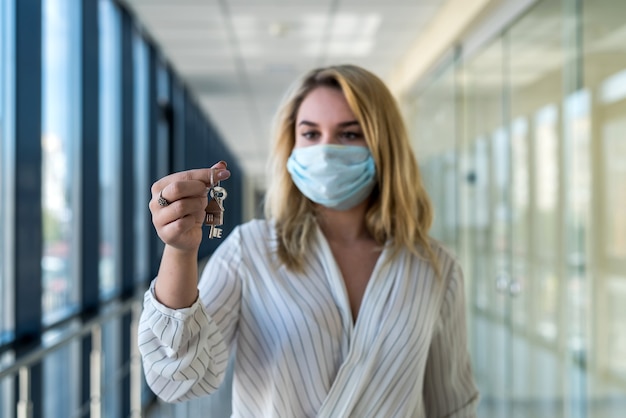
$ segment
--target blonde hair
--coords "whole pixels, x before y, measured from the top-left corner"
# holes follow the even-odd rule
[[[267,218],[274,221],[278,236],[277,251],[279,259],[289,268],[300,270],[316,225],[314,205],[298,190],[286,168],[287,162],[295,143],[296,119],[299,108],[305,97],[314,89],[322,86],[336,88],[342,91],[363,132],[376,166],[377,185],[372,193],[366,215],[366,228],[378,244],[382,247],[389,239],[393,256],[402,248],[407,248],[418,256],[425,256],[438,272],[436,259],[430,244],[428,234],[433,218],[433,210],[423,184],[415,157],[410,145],[405,125],[395,100],[386,86],[377,76],[366,70],[353,65],[341,65],[312,70],[296,83],[287,94],[276,116],[274,131],[274,142],[270,160],[269,185],[265,200],[265,213]]]

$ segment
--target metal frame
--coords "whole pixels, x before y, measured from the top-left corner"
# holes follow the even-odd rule
[[[61,339],[47,346],[38,348],[19,358],[12,365],[0,370],[0,380],[16,375],[18,382],[17,418],[31,418],[40,414],[42,399],[33,396],[32,386],[36,377],[32,374],[34,369],[39,369],[41,363],[47,356],[68,346],[73,342],[90,339],[92,347],[89,353],[90,365],[88,372],[90,380],[89,401],[90,418],[100,418],[102,409],[101,397],[102,393],[100,382],[102,370],[102,342],[101,333],[103,324],[117,318],[130,318],[132,324],[126,333],[127,349],[131,354],[130,359],[129,380],[135,382],[141,382],[141,373],[140,356],[136,339],[138,321],[142,307],[143,297],[138,297],[128,300],[106,314],[102,314],[86,322],[77,330],[70,332]],[[133,408],[124,410],[124,414],[119,416],[127,416],[125,411],[131,410],[131,417],[139,416],[141,407],[140,391],[135,390],[129,391],[129,398],[132,393],[133,398],[129,401]]]

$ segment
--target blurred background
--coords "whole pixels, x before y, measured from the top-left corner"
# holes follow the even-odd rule
[[[233,175],[228,181],[224,233],[243,221],[261,216],[272,119],[282,95],[295,78],[311,68],[337,63],[353,63],[370,69],[388,84],[401,106],[437,216],[431,233],[460,257],[466,276],[470,349],[481,394],[480,417],[567,417],[622,418],[626,409],[626,83],[626,1],[620,0],[17,0],[0,0],[0,416],[8,418],[47,417],[229,417],[229,385],[210,397],[173,406],[160,404],[144,383],[134,336],[143,292],[157,271],[162,246],[152,227],[147,204],[152,182],[170,172],[227,161]],[[200,249],[200,264],[211,254],[218,242],[206,240]]]

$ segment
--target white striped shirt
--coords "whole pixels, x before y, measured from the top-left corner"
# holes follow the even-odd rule
[[[357,320],[354,325],[345,285],[328,243],[318,228],[313,246],[306,259],[304,273],[296,273],[279,264],[275,252],[275,232],[270,222],[255,220],[236,228],[214,253],[204,269],[199,285],[199,299],[190,308],[171,310],[155,300],[152,287],[146,293],[139,331],[139,343],[148,384],[159,397],[170,402],[201,396],[215,391],[223,379],[231,347],[235,355],[232,409],[235,417],[474,417],[478,399],[467,349],[463,279],[457,262],[438,246],[434,248],[440,263],[443,280],[438,280],[428,262],[404,250],[390,263],[388,247],[384,248],[367,285]]]

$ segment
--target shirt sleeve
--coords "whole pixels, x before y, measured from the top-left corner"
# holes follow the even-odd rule
[[[168,402],[183,401],[215,392],[224,379],[230,352],[234,342],[237,329],[241,294],[241,247],[239,243],[239,232],[236,228],[213,254],[204,268],[199,284],[199,297],[191,307],[175,310],[162,305],[154,296],[154,280],[144,297],[144,308],[140,317],[138,341],[147,383],[158,397]]]
[[[428,417],[471,418],[476,417],[476,410],[479,399],[479,393],[475,384],[467,344],[467,339],[463,275],[459,266],[455,261],[446,279],[447,289],[443,299],[439,321],[431,344],[425,372],[424,393],[425,405]]]

